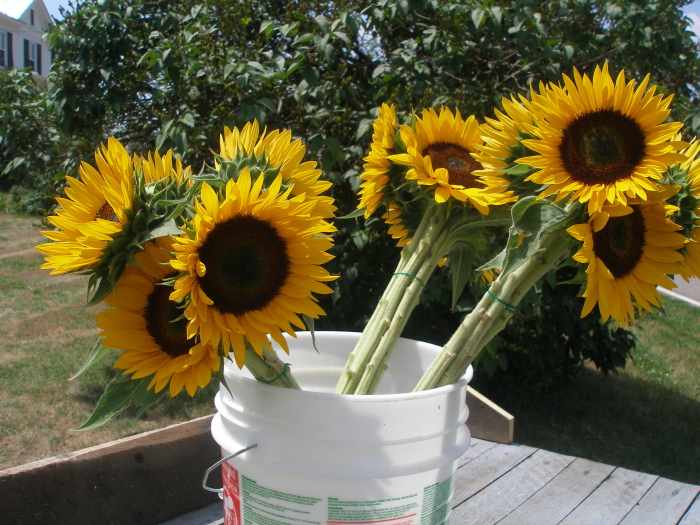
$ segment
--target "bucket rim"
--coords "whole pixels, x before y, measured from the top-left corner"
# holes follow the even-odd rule
[[[455,390],[465,390],[473,375],[473,370],[470,366],[462,377],[453,383],[432,389],[415,392],[402,392],[365,395],[345,394],[340,394],[310,390],[281,389],[277,386],[266,384],[247,376],[231,362],[224,361],[223,377],[227,380],[231,379],[241,382],[244,387],[251,388],[259,388],[263,392],[267,391],[273,393],[282,390],[285,396],[301,396],[307,399],[345,399],[363,403],[385,403],[395,401],[404,401],[408,399],[422,399],[437,396],[446,395]],[[350,331],[316,330],[313,335],[317,339],[333,338],[350,339],[356,339],[361,336],[361,332]],[[290,346],[295,342],[302,343],[306,340],[312,340],[312,333],[308,331],[296,331],[296,337],[289,341]],[[401,341],[441,349],[438,345],[414,339],[399,337],[397,343]],[[278,345],[272,340],[273,348],[277,349]],[[293,365],[289,366],[293,371]]]
[[[413,392],[402,392],[386,394],[357,395],[353,394],[340,394],[329,392],[322,392],[310,390],[300,390],[288,389],[263,383],[251,378],[246,377],[235,372],[229,372],[230,368],[225,368],[224,377],[227,382],[231,380],[241,383],[244,387],[259,389],[263,392],[277,393],[292,397],[296,396],[308,399],[326,400],[331,399],[344,399],[348,401],[363,403],[382,403],[404,401],[414,399],[422,399],[447,395],[456,390],[466,390],[468,382],[465,376],[453,383],[428,390]]]

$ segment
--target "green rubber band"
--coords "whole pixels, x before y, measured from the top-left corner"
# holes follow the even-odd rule
[[[489,288],[487,292],[498,301],[502,304],[503,304],[506,309],[512,313],[520,313],[520,311],[518,308],[511,305],[507,303],[494,294]]]
[[[275,382],[286,375],[290,365],[289,363],[285,363],[282,373],[273,379],[269,381],[258,379],[258,381],[267,384],[271,384]]]
[[[401,272],[398,272],[393,274],[394,275],[405,275],[411,277],[421,283],[422,286],[425,287],[425,285],[423,281],[418,277],[408,273]]]

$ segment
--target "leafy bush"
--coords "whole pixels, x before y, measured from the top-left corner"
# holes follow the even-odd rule
[[[53,114],[46,93],[46,86],[29,70],[8,69],[0,72],[0,191],[10,191],[8,208],[13,212],[45,215],[55,207],[55,197],[59,195],[67,169],[60,164],[70,157],[74,142],[68,146],[66,140],[60,137],[53,125]]]

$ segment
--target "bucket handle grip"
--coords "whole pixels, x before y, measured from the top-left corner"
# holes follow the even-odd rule
[[[208,478],[211,472],[218,467],[223,463],[237,456],[257,447],[258,445],[257,443],[253,443],[253,444],[234,453],[228,456],[223,458],[215,463],[206,470],[202,483],[202,486],[205,490],[216,493],[222,493],[224,489],[222,488],[214,488],[207,485]]]

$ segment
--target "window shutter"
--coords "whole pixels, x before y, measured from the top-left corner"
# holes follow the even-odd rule
[[[11,68],[14,67],[13,54],[12,37],[12,33],[8,32],[7,35],[7,66]]]
[[[29,41],[26,39],[24,39],[24,67],[29,67],[30,59]]]
[[[42,59],[41,55],[42,51],[42,46],[39,44],[37,44],[37,52],[36,50],[37,56],[36,63],[37,68],[36,70],[37,72],[41,77],[42,73]]]

